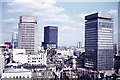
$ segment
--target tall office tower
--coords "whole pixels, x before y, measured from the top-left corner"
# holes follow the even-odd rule
[[[44,42],[42,44],[44,47],[44,49],[51,48],[52,48],[56,49],[58,44],[58,27],[52,26],[48,26],[44,27]]]
[[[12,47],[17,48],[18,46],[18,32],[13,32],[12,37]]]
[[[120,55],[120,0],[118,3],[118,47],[119,57]]]
[[[113,67],[113,15],[109,14],[110,13],[105,14],[101,13],[96,13],[89,15],[85,16],[85,21],[86,19],[85,26],[85,67],[87,68],[91,68],[91,69],[99,71],[100,70],[111,70]]]
[[[37,21],[37,17],[33,16],[29,14],[22,16],[20,16],[20,22],[18,23],[19,27],[18,32],[18,48],[21,49],[26,49],[26,53],[29,53],[38,52],[38,48],[37,50],[38,46],[37,47],[38,42],[38,30]]]
[[[117,54],[114,58],[114,69],[118,71],[120,71],[120,0],[118,3],[118,56]]]

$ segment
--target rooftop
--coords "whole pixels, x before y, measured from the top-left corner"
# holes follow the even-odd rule
[[[22,68],[16,68],[10,67],[12,68],[6,68],[4,69],[4,73],[21,73],[26,72],[30,72],[32,71]]]
[[[85,20],[89,20],[98,18],[107,19],[113,19],[113,15],[109,13],[101,13],[100,12],[91,14],[85,16]]]

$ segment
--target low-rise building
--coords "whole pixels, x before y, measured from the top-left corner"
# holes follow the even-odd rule
[[[31,78],[32,76],[31,77],[32,72],[29,70],[22,68],[16,68],[10,67],[12,68],[8,68],[4,69],[3,73],[2,74],[2,79],[7,79],[5,78],[9,79],[11,78],[14,79],[18,79],[27,78]]]
[[[64,59],[68,59],[68,57],[73,56],[74,50],[68,49],[67,50],[63,49],[59,49],[58,48],[57,53],[59,57],[63,57]]]
[[[28,54],[28,64],[35,65],[40,65],[38,64],[45,65],[46,65],[46,58],[47,54],[45,53],[39,53],[37,54]]]
[[[6,59],[4,57],[1,53],[0,56],[0,76],[4,68],[5,64],[4,60]]]
[[[13,61],[23,64],[28,63],[26,64],[37,65],[46,65],[46,59],[47,53],[40,51],[38,52],[40,53],[36,53],[26,54],[25,49],[13,49],[12,51],[13,57]]]
[[[54,79],[55,77],[55,75],[54,75],[52,70],[39,70],[41,71],[33,72],[32,77],[33,75],[33,78],[37,79],[35,78],[43,79],[41,78],[46,79]]]

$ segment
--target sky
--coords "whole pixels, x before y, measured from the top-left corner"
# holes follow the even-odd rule
[[[43,43],[44,37],[44,27],[47,26],[57,26],[58,28],[58,45],[61,46],[66,46],[64,45],[72,46],[76,46],[78,41],[82,43],[82,46],[84,46],[85,34],[85,18],[84,20],[85,15],[86,15],[97,12],[108,13],[110,13],[114,15],[114,43],[117,43],[118,23],[118,10],[117,2],[57,2],[54,0],[43,0],[46,2],[41,2],[37,0],[29,0],[29,2],[24,2],[24,0],[12,0],[14,1],[6,2],[2,2],[2,43],[5,41],[11,41],[12,35],[13,32],[17,32],[18,30],[19,17],[21,16],[29,13],[35,16],[37,16],[38,24],[38,39],[40,46],[42,41]]]

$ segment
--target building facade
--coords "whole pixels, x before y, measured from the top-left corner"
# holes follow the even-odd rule
[[[99,13],[95,13],[90,15],[85,16],[85,21],[86,19],[85,26],[85,66],[86,68],[90,68],[96,70],[111,70],[113,67],[113,15],[106,13],[108,14]]]
[[[115,70],[119,70],[120,68],[120,56],[116,56],[118,55],[114,56],[114,68]]]
[[[29,70],[22,68],[16,68],[13,67],[9,68],[5,68],[3,73],[2,74],[2,79],[4,80],[9,79],[13,80],[11,79],[23,79],[30,78],[27,80],[30,80],[32,77],[32,72]]]
[[[45,57],[47,57],[47,53],[45,52],[41,52],[37,53],[25,54],[26,53],[25,50],[26,49],[13,49],[11,53],[13,54],[13,61],[18,62],[16,63],[24,64],[37,65],[46,65],[47,58]],[[21,58],[22,58],[22,59],[21,60]]]
[[[57,48],[58,42],[58,27],[52,26],[46,26],[48,27],[44,27],[44,42],[41,44],[43,45],[45,49],[50,48]]]
[[[5,66],[5,60],[4,55],[3,57],[1,50],[0,52],[0,75],[1,75]]]
[[[37,17],[33,16],[29,14],[22,16],[20,16],[20,22],[18,24],[19,27],[18,32],[18,48],[21,49],[26,49],[26,53],[29,53],[36,52],[39,50],[37,49],[38,45],[37,47],[38,41],[38,30],[37,21]]]
[[[118,55],[118,45],[117,44],[113,44],[113,47],[114,55]]]
[[[118,56],[115,56],[115,66],[114,64],[115,67],[113,68],[118,69],[119,69],[120,72],[120,0],[118,3]]]
[[[118,3],[118,47],[119,57],[120,55],[120,0]]]
[[[12,37],[12,47],[17,48],[18,48],[18,32],[13,32]]]
[[[46,56],[47,58],[47,53],[39,53],[35,55],[33,54],[28,55],[28,64],[33,65],[46,65],[47,60]]]

